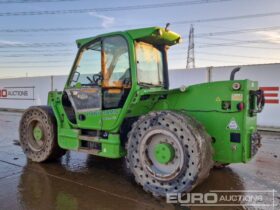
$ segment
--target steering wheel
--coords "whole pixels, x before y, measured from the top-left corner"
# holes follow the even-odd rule
[[[98,85],[99,81],[102,81],[102,77],[101,73],[97,73],[99,74],[94,74],[93,77],[93,81],[96,82],[94,83]]]
[[[99,85],[99,81],[102,81],[102,77],[101,73],[97,73],[99,74],[94,74],[91,79],[88,75],[86,78],[90,81],[91,85],[95,85],[98,86]]]

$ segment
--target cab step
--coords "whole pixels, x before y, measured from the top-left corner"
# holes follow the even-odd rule
[[[99,141],[100,139],[100,137],[94,136],[80,135],[79,138],[80,140],[89,141],[96,142],[94,141]]]
[[[101,143],[99,142],[100,138],[95,136],[80,135],[79,138],[80,142],[80,146],[79,151],[88,153],[89,154],[98,155],[102,150]]]
[[[98,154],[102,151],[101,150],[95,149],[87,149],[81,148],[77,151],[82,152],[93,155],[100,155]]]

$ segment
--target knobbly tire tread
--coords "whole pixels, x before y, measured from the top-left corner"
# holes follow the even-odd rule
[[[176,192],[180,193],[189,192],[207,178],[214,163],[212,159],[213,151],[211,144],[211,138],[207,133],[204,127],[197,121],[183,112],[177,111],[159,111],[157,112],[151,112],[148,114],[140,117],[137,121],[133,123],[131,131],[128,134],[128,140],[126,144],[126,149],[127,153],[126,158],[126,165],[130,172],[134,175],[136,183],[142,186],[145,191],[151,193],[156,197],[165,197],[168,192]],[[135,154],[137,157],[137,151],[141,142],[141,137],[150,131],[153,127],[158,126],[171,131],[171,126],[163,123],[159,119],[161,118],[173,123],[173,129],[175,128],[179,130],[178,135],[184,133],[185,135],[188,131],[195,139],[195,142],[188,143],[188,136],[181,139],[184,148],[187,153],[196,149],[199,154],[191,154],[199,156],[196,163],[186,167],[184,172],[174,180],[170,181],[170,183],[155,180],[157,182],[147,184],[147,180],[142,177],[148,177],[143,170],[142,166],[138,166],[135,160]],[[197,171],[192,181],[187,178],[189,171]],[[169,185],[172,183],[176,183],[174,187]],[[149,126],[142,126],[145,124],[149,124]],[[188,147],[184,146],[188,145]]]
[[[67,151],[61,148],[60,148],[58,144],[57,133],[57,126],[56,119],[53,112],[51,107],[47,106],[32,106],[24,112],[20,121],[19,131],[20,135],[20,143],[23,151],[29,159],[35,162],[42,162],[53,161],[63,156]],[[28,144],[28,138],[30,138],[30,134],[28,134],[28,124],[33,120],[37,120],[43,122],[43,127],[45,131],[44,136],[46,141],[43,147],[40,151],[34,151]]]

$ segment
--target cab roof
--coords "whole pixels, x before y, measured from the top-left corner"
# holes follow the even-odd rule
[[[125,34],[129,35],[132,39],[138,41],[142,41],[153,44],[160,45],[167,45],[169,46],[177,44],[181,40],[181,36],[178,34],[169,30],[159,27],[149,27],[147,28],[133,29],[131,30],[121,31],[104,34],[99,35],[94,37],[86,38],[77,40],[76,42],[78,46],[79,47],[80,47],[95,39],[107,36],[121,34]]]

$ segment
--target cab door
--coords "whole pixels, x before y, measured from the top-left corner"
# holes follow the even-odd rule
[[[70,87],[66,88],[65,91],[70,102],[75,116],[75,124],[77,124],[79,128],[88,129],[93,129],[100,130],[102,126],[101,112],[102,108],[102,89],[101,85],[102,77],[101,72],[102,49],[102,45],[100,40],[85,46],[79,54],[74,66],[74,70],[72,75]],[[65,111],[67,111],[67,106],[64,106]]]
[[[72,115],[75,119],[70,120],[71,122],[75,122],[79,128],[95,130],[109,130],[114,127],[131,88],[131,79],[129,58],[128,45],[126,40],[121,36],[117,35],[115,36],[105,37],[100,40],[87,45],[81,51],[76,62],[71,78],[71,83],[68,88],[65,89],[66,95],[69,99],[71,107],[73,110]],[[67,112],[68,119],[71,118],[71,112]],[[67,107],[65,104],[64,108],[66,113],[67,111]]]
[[[116,35],[104,38],[102,42],[103,50],[103,55],[102,64],[103,62],[102,71],[102,114],[101,118],[102,122],[102,130],[110,130],[114,126],[125,103],[131,88],[131,75],[129,57],[129,53],[127,41],[121,36]]]

